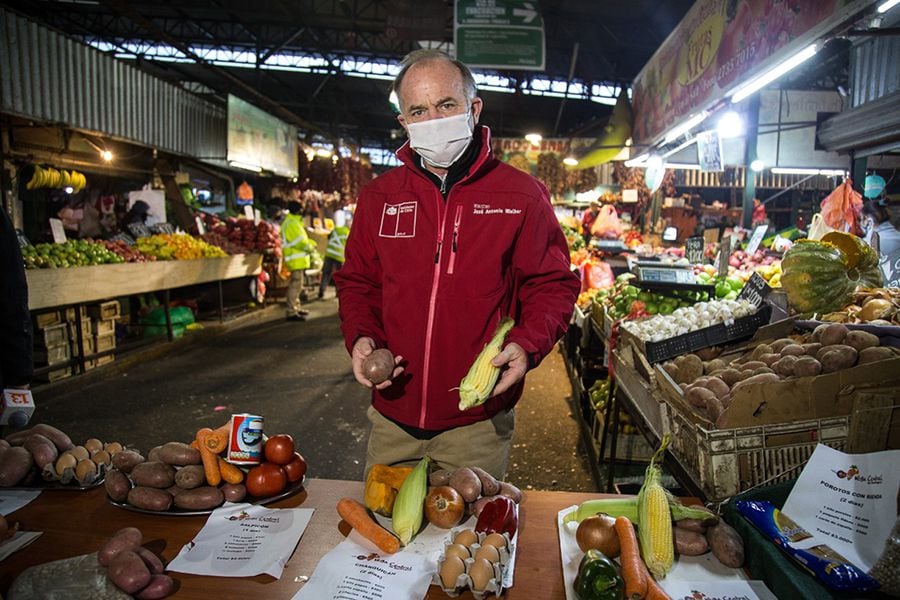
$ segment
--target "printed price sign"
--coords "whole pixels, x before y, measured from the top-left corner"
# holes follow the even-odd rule
[[[895,288],[900,287],[900,249],[887,256],[882,256],[879,261],[879,265],[884,279],[884,286],[888,288]]]
[[[169,223],[165,222],[161,222],[153,225],[151,229],[154,233],[161,234],[171,234],[175,233],[175,228]]]
[[[771,291],[771,287],[767,283],[759,274],[754,272],[748,281],[744,285],[736,300],[749,300],[755,307],[760,307]]]
[[[721,241],[719,254],[717,257],[717,268],[719,277],[723,278],[727,276],[728,274],[729,259],[731,255],[733,246],[733,238],[730,236],[725,236]]]
[[[753,255],[759,247],[768,228],[767,224],[757,226],[754,229],[747,247],[745,253]]]
[[[252,220],[253,220],[255,216],[254,211],[252,204],[248,204],[243,206],[244,215],[247,219]]]
[[[685,243],[686,249],[686,257],[689,263],[694,264],[699,264],[703,261],[704,239],[702,236],[694,236],[687,238]]]
[[[136,222],[138,223],[129,223],[127,226],[133,237],[136,238],[150,237],[152,233],[145,223]]]
[[[202,218],[198,216],[195,217],[195,222],[198,232],[198,234],[202,236],[206,233],[206,229],[205,224]]]
[[[31,245],[25,234],[21,230],[17,229],[15,230],[17,238],[21,250]]]
[[[54,243],[61,244],[66,243],[67,238],[62,221],[60,219],[50,218],[49,222]]]

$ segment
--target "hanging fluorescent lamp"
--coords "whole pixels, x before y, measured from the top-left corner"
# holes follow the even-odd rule
[[[847,176],[847,171],[840,169],[827,169],[805,168],[779,167],[772,167],[771,172],[775,174],[813,175],[834,176]]]
[[[818,45],[814,43],[805,48],[754,79],[738,87],[730,94],[732,103],[738,103],[795,68],[816,54],[818,50]]]
[[[258,173],[262,171],[262,168],[258,165],[256,165],[239,161],[232,160],[228,163],[234,167]]]
[[[666,135],[663,143],[668,144],[674,141],[687,132],[704,121],[709,113],[704,110],[689,118],[670,130]]]
[[[900,3],[900,0],[888,0],[880,4],[877,8],[877,13],[884,13]]]
[[[669,169],[692,170],[700,170],[700,164],[680,163],[666,163],[665,166]]]

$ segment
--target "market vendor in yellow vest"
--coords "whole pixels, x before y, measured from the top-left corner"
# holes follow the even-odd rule
[[[345,224],[345,217],[343,211],[336,211],[334,217],[335,226],[329,235],[326,247],[322,276],[318,294],[318,298],[323,298],[325,291],[330,283],[333,273],[341,268],[345,260],[344,250],[347,238],[350,230]]]
[[[315,242],[309,239],[301,214],[303,205],[297,201],[289,201],[288,206],[289,214],[285,217],[281,225],[281,237],[284,265],[291,274],[286,296],[287,320],[305,321],[308,311],[301,308],[301,302],[300,297],[303,290],[303,282],[304,270],[310,269],[312,253],[315,249]]]

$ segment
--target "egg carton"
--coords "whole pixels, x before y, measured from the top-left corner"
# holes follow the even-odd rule
[[[449,538],[445,541],[443,550],[439,559],[437,571],[433,575],[433,584],[438,585],[449,597],[457,597],[467,589],[471,590],[475,600],[483,600],[490,596],[499,597],[503,590],[503,586],[515,547],[507,534],[487,534],[464,528],[452,530]],[[463,562],[463,570],[457,574],[449,587],[444,580],[445,563],[457,557]],[[505,547],[499,548],[492,544],[483,544],[489,535],[502,535]],[[476,537],[468,545],[454,542],[461,532],[468,532]],[[462,546],[468,554],[464,559],[458,546]],[[494,548],[496,553],[482,550],[485,548]],[[482,556],[482,554],[493,554],[493,556]],[[453,577],[451,572],[447,577]]]
[[[53,463],[46,465],[41,473],[41,477],[45,482],[56,483],[63,485],[68,485],[72,484],[79,487],[90,487],[104,479],[106,472],[110,467],[104,463],[96,464],[96,469],[92,472],[80,477],[76,473],[75,469],[71,467],[66,467],[61,474],[57,473],[56,469]]]

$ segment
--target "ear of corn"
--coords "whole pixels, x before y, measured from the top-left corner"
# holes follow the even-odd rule
[[[588,500],[582,503],[574,510],[563,516],[563,523],[573,522],[578,523],[591,516],[601,513],[605,513],[613,517],[625,516],[636,525],[640,526],[640,520],[637,507],[637,497],[629,497],[627,498],[608,498]],[[704,521],[715,517],[711,512],[701,507],[687,505],[683,504],[666,490],[671,514],[674,521],[679,521],[685,519],[692,519]]]
[[[491,364],[492,359],[502,351],[502,346],[506,336],[515,323],[513,319],[506,317],[501,322],[489,342],[479,354],[460,384],[459,392],[460,396],[459,409],[464,410],[483,404],[490,396],[499,377],[500,369]]]
[[[427,493],[430,458],[425,455],[403,482],[393,504],[392,521],[392,529],[404,546],[408,544],[421,528],[424,514],[424,501]]]
[[[656,463],[661,457],[669,442],[668,434],[663,437],[661,445],[654,455],[645,473],[645,479],[638,495],[638,530],[641,555],[649,571],[657,580],[663,578],[672,568],[674,561],[674,546],[672,528],[672,516],[670,511],[668,494],[661,484],[661,469]]]

